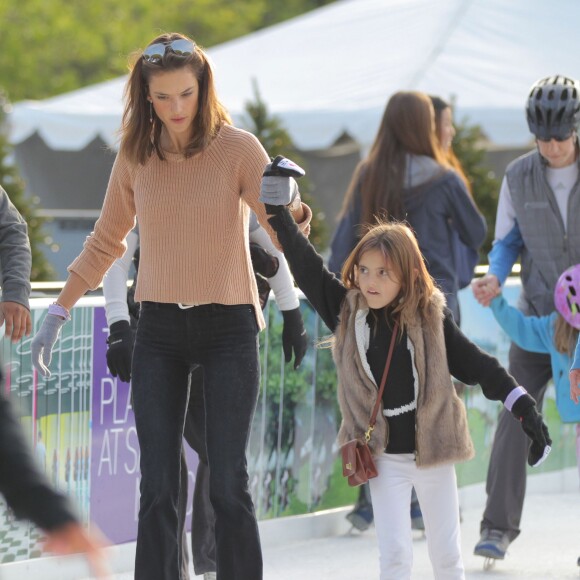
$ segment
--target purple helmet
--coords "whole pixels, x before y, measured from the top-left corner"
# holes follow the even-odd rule
[[[577,80],[561,75],[557,75],[538,80],[531,88],[526,107],[526,116],[530,131],[536,138],[547,141],[551,139],[564,140],[571,136],[572,132],[577,129],[580,122],[580,84]]]
[[[556,284],[554,295],[555,306],[558,311],[566,321],[575,328],[580,330],[580,263],[565,270],[560,276]]]

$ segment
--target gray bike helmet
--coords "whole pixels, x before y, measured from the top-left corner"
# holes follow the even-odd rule
[[[580,83],[576,80],[560,75],[539,79],[532,87],[528,99],[526,109],[527,122],[531,133],[541,140],[548,140],[552,139],[563,140],[569,137],[573,131],[577,129],[580,122]]]

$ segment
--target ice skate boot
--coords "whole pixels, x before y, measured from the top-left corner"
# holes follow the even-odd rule
[[[495,529],[484,529],[481,533],[480,541],[476,545],[474,549],[474,554],[480,556],[484,557],[484,570],[488,570],[494,567],[496,560],[504,560],[510,541],[508,536],[504,531]]]
[[[359,531],[366,531],[370,527],[373,522],[373,512],[372,507],[369,503],[369,505],[360,506],[356,506],[351,512],[346,515],[346,518],[352,525],[355,528]]]
[[[412,529],[424,532],[425,528],[423,517],[420,506],[418,500],[416,500],[411,502],[410,510],[411,520],[411,525]]]

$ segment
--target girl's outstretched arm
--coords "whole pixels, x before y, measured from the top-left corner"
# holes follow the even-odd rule
[[[499,295],[491,302],[490,306],[495,319],[510,339],[523,349],[528,351],[540,353],[549,353],[552,351],[553,339],[553,334],[552,330],[554,321],[554,316],[526,316],[520,311],[509,304],[503,296]]]
[[[275,231],[296,282],[314,308],[332,332],[336,329],[341,304],[347,291],[343,285],[324,265],[323,260],[300,230],[287,207],[283,206],[276,206],[276,213],[268,220]],[[274,211],[273,206],[269,206],[270,211]]]

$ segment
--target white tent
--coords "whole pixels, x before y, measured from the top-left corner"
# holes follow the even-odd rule
[[[458,116],[480,124],[494,143],[519,146],[530,140],[522,109],[531,83],[541,77],[557,73],[578,77],[580,46],[580,4],[579,0],[374,0],[342,0],[296,18],[208,50],[215,64],[219,96],[239,123],[246,102],[253,99],[253,78],[270,110],[282,118],[299,148],[326,148],[344,129],[366,146],[372,141],[389,94],[401,89],[417,89],[456,100]],[[122,109],[123,77],[39,102],[26,101],[15,104],[11,117],[13,142],[18,144],[37,132],[50,148],[58,150],[80,150],[97,137],[114,146]]]

